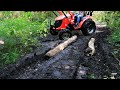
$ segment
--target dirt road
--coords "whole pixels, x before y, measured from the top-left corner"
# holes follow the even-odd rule
[[[63,41],[59,40],[57,36],[48,35],[46,38],[40,39],[42,46],[40,44],[40,47],[33,52],[27,55],[20,60],[15,64],[9,66],[3,69],[0,69],[0,78],[3,79],[98,79],[109,78],[113,77],[110,75],[114,74],[115,76],[115,78],[120,78],[120,73],[119,62],[112,56],[110,47],[109,46],[105,40],[110,31],[106,28],[105,27],[101,27],[101,25],[98,25],[97,28],[96,32],[94,35],[90,36],[83,36],[80,32],[80,34],[76,42],[75,42],[70,45],[65,49],[64,50],[53,57],[49,58],[44,57],[44,55],[47,51],[56,46]],[[96,39],[95,44],[96,54],[93,56],[89,56],[88,58],[84,52],[88,42],[89,41],[91,37],[94,37]]]

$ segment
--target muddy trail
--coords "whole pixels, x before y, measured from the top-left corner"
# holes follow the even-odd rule
[[[56,36],[48,35],[47,37],[43,38],[39,38],[40,40],[40,46],[33,52],[25,56],[17,62],[2,69],[0,69],[0,78],[3,79],[101,79],[106,78],[111,79],[113,74],[116,79],[120,78],[120,72],[119,61],[115,59],[113,55],[111,53],[111,49],[109,45],[106,40],[107,35],[111,34],[110,33],[110,30],[107,28],[103,26],[99,25],[97,25],[97,29],[95,34],[91,36],[83,36],[80,31],[79,34],[80,34],[77,40],[62,51],[56,55],[50,58],[47,58],[44,56],[46,52],[53,48],[59,44],[63,42],[63,41],[58,39],[58,36]],[[96,39],[95,44],[95,46],[96,52],[94,56],[86,56],[85,50],[89,41],[92,37]]]

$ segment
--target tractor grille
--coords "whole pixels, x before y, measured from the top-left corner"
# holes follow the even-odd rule
[[[56,28],[57,28],[61,26],[62,22],[62,20],[55,21],[55,25],[54,23],[55,27]]]

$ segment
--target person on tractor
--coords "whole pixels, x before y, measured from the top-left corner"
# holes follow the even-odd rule
[[[76,13],[74,18],[75,26],[76,27],[78,27],[78,25],[82,19],[83,17],[83,13],[84,12],[80,11]]]

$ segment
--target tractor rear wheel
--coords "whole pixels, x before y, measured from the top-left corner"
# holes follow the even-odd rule
[[[86,20],[83,24],[81,28],[81,30],[83,34],[83,35],[88,36],[86,35],[91,35],[95,32],[96,28],[95,22],[93,20],[89,19],[87,20]]]
[[[60,31],[59,32],[59,39],[61,40],[65,40],[71,37],[72,37],[72,33],[69,29],[65,29]]]

